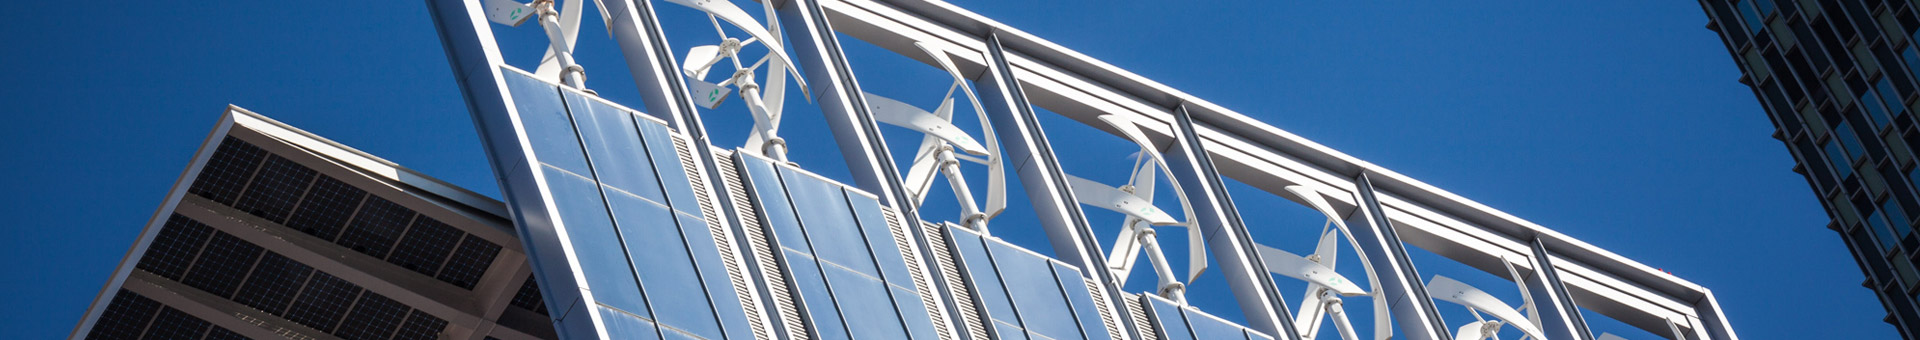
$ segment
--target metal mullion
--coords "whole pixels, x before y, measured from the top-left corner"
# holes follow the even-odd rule
[[[1235,205],[1222,177],[1198,134],[1196,125],[1186,103],[1171,110],[1174,121],[1172,135],[1175,144],[1168,167],[1175,172],[1171,180],[1182,183],[1183,194],[1191,200],[1195,209],[1197,226],[1212,235],[1227,234],[1224,240],[1207,240],[1208,251],[1220,260],[1221,272],[1226,279],[1251,327],[1277,338],[1299,338],[1299,331],[1293,321],[1293,312],[1286,304],[1252,239],[1250,231]]]
[[[592,157],[587,149],[585,137],[582,133],[574,113],[576,108],[571,107],[565,99],[565,91],[557,88],[555,94],[561,98],[560,103],[575,137],[576,145],[582,152],[581,156],[587,168],[587,173],[602,204],[602,209],[620,247],[620,256],[628,266],[628,274],[635,284],[634,289],[641,292],[640,297],[649,316],[656,315],[653,306],[651,296],[646,294],[635,264],[618,221],[614,219],[612,206]],[[665,337],[665,326],[654,320],[656,336]],[[668,205],[669,218],[673,218],[673,209]],[[595,308],[598,306],[589,306],[586,308]],[[716,325],[719,319],[715,319]]]
[[[1353,178],[1355,210],[1347,219],[1354,237],[1360,240],[1358,249],[1366,254],[1378,276],[1380,289],[1386,290],[1380,298],[1395,301],[1390,309],[1395,323],[1408,340],[1452,340],[1452,334],[1437,311],[1422,278],[1412,263],[1402,242],[1379,202],[1369,174],[1364,172]]]

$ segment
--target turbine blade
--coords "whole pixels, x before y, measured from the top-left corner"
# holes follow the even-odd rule
[[[1144,199],[1103,184],[1068,174],[1067,179],[1072,192],[1079,203],[1117,212],[1146,221],[1154,225],[1177,225],[1181,223]]]
[[[684,59],[682,65],[683,71],[688,77],[703,80],[713,65],[719,61],[720,46],[715,45],[703,45],[690,48]]]
[[[1140,220],[1129,217],[1125,221],[1108,256],[1108,263],[1110,267],[1110,274],[1118,281],[1124,283],[1137,261],[1142,245],[1137,238],[1139,230],[1135,225]]]
[[[744,31],[750,36],[759,40],[769,49],[769,53],[773,54],[786,65],[795,65],[784,49],[784,45],[777,35],[769,31],[756,20],[743,10],[729,1],[721,0],[666,0],[670,2],[697,9],[710,14]],[[803,78],[795,70],[789,69],[804,93],[808,90]]]
[[[961,151],[971,154],[986,155],[985,148],[950,122],[934,114],[900,101],[870,93],[864,93],[868,105],[877,121],[906,128],[940,138]]]
[[[696,79],[688,79],[688,85],[690,93],[697,104],[702,107],[709,109],[715,109],[721,105],[732,93],[732,89],[726,87]]]
[[[1454,338],[1456,340],[1481,340],[1487,338],[1488,335],[1484,333],[1484,327],[1488,321],[1476,321],[1459,327]]]
[[[909,171],[903,179],[903,183],[912,193],[916,206],[924,202],[926,194],[930,191],[939,161],[933,154],[937,151],[938,143],[924,139],[910,167]]]
[[[1270,273],[1277,274],[1300,280],[1319,287],[1324,287],[1344,296],[1357,296],[1368,295],[1365,291],[1332,269],[1308,260],[1301,256],[1262,244],[1256,244],[1261,257]]]
[[[1314,254],[1319,255],[1318,263],[1329,268],[1337,268],[1336,264],[1338,256],[1338,238],[1337,231],[1331,230],[1327,230],[1320,238],[1316,247]]]
[[[1190,223],[1184,227],[1188,230],[1189,248],[1189,274],[1185,284],[1191,286],[1208,267],[1207,252],[1203,233],[1197,226]]]
[[[1443,276],[1436,275],[1429,283],[1427,287],[1433,298],[1458,304],[1484,312],[1521,331],[1525,334],[1535,339],[1545,339],[1535,325],[1531,324],[1527,318],[1510,305],[1476,288],[1456,280]]]
[[[584,11],[583,7],[584,1],[578,0],[566,0],[562,5],[558,21],[567,51],[571,53],[578,36],[580,19]],[[559,75],[562,70],[558,64],[556,53],[553,49],[549,48],[544,55],[540,64],[534,73],[537,78],[546,79],[559,79]]]

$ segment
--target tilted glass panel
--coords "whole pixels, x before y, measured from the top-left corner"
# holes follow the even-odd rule
[[[745,339],[753,337],[751,327],[748,322],[745,309],[738,303],[739,297],[721,259],[719,249],[705,219],[682,212],[675,212],[674,216],[694,258],[694,264],[699,273],[707,295],[713,305],[722,327],[730,338]]]
[[[878,278],[825,264],[822,269],[832,290],[843,317],[848,320],[849,333],[855,339],[902,339],[908,337],[890,298],[888,290]]]
[[[812,254],[804,233],[800,229],[799,222],[777,172],[772,164],[762,159],[754,157],[741,157],[746,178],[751,182],[752,195],[770,231],[775,237],[774,241],[781,247],[790,248],[805,254]]]
[[[807,238],[813,246],[813,255],[823,261],[834,263],[858,272],[878,274],[870,251],[840,189],[833,184],[814,177],[801,174],[787,168],[780,168],[781,174],[795,210],[800,218],[801,225]]]
[[[445,223],[426,216],[421,216],[416,219],[395,248],[392,255],[388,258],[388,262],[419,273],[430,276],[436,275],[448,256],[465,233]]]
[[[188,192],[222,204],[231,205],[239,195],[266,153],[256,146],[231,136],[226,136],[196,177]]]
[[[1187,319],[1196,339],[1218,339],[1245,338],[1245,333],[1241,327],[1231,323],[1191,309],[1183,309]]]
[[[410,310],[406,305],[372,292],[367,292],[360,297],[352,310],[332,334],[346,340],[361,340],[386,339],[390,336]]]
[[[1066,299],[1054,277],[1053,271],[1046,259],[1001,242],[989,242],[987,246],[1015,308],[1019,310],[1020,320],[1026,329],[1053,339],[1082,339],[1076,318],[1067,304]]]
[[[972,287],[989,318],[1018,325],[1018,318],[1007,295],[1005,287],[1000,280],[999,273],[994,267],[994,262],[988,253],[982,237],[956,227],[950,227],[948,230],[961,264]]]
[[[504,81],[510,91],[530,148],[538,162],[568,171],[583,174],[589,173],[586,160],[557,88],[553,85],[520,75],[516,72],[506,71]]]
[[[280,315],[292,300],[302,285],[314,272],[314,268],[273,252],[266,252],[246,281],[233,298],[234,301],[271,314]]]
[[[326,240],[334,240],[348,220],[360,206],[364,198],[368,196],[367,192],[327,175],[318,175],[315,183],[302,199],[302,203],[283,225]]]
[[[461,244],[438,275],[437,279],[468,289],[472,289],[485,273],[499,253],[501,246],[488,241],[477,236],[469,234],[462,240]]]
[[[1141,298],[1146,305],[1150,319],[1159,335],[1159,339],[1168,340],[1191,340],[1196,339],[1190,330],[1182,310],[1168,301],[1152,295],[1142,295]]]
[[[1112,339],[1108,331],[1083,278],[1078,270],[1065,264],[1049,261],[1062,290],[1066,293],[1067,299],[1087,339],[1091,340],[1106,339]]]
[[[894,240],[891,228],[888,224],[877,199],[859,194],[844,188],[846,198],[865,237],[869,248],[873,250],[873,257],[879,266],[881,276],[888,284],[911,290],[915,289],[910,277],[902,252]]]
[[[331,332],[334,326],[346,312],[350,304],[361,294],[362,288],[347,281],[323,272],[316,272],[284,316],[288,320],[325,332]]]
[[[693,192],[692,183],[683,167],[666,126],[652,121],[641,121],[638,125],[650,158],[661,181],[661,187],[667,193],[669,206],[680,212],[698,215],[702,214]]]
[[[567,239],[572,243],[574,254],[586,284],[596,302],[643,316],[647,313],[643,296],[635,279],[624,250],[598,190],[591,179],[545,166],[545,174],[553,202],[559,209],[557,218],[566,228]],[[552,289],[567,289],[570,287],[556,287]]]
[[[813,337],[824,340],[841,340],[848,339],[848,331],[832,299],[833,296],[822,276],[819,264],[810,257],[788,249],[784,254],[798,298],[803,305],[805,314],[808,319],[807,327],[814,332]]]
[[[395,243],[413,219],[415,212],[389,200],[376,196],[370,196],[336,243],[361,253],[378,258],[386,258]]]
[[[901,315],[913,339],[924,340],[933,340],[938,338],[938,334],[932,321],[931,316],[927,314],[925,304],[919,295],[909,288],[894,286],[889,289],[892,293],[895,306],[901,311]]]
[[[686,245],[668,207],[634,196],[609,192],[607,197],[614,212],[615,223],[620,229],[620,238],[625,241],[628,256],[632,261],[642,287],[647,291],[650,304],[662,312],[650,316],[665,326],[683,329],[703,336],[719,338],[720,332],[710,303],[707,299]],[[628,311],[644,317],[651,315],[644,311]]]
[[[641,144],[640,134],[628,112],[595,100],[589,100],[574,92],[562,91],[567,105],[577,123],[583,144],[602,185],[661,204],[666,204],[645,147]]]
[[[599,306],[595,307],[600,314],[606,327],[605,330],[611,339],[625,339],[644,340],[659,339],[656,327],[653,323],[636,315],[626,313],[622,311]]]

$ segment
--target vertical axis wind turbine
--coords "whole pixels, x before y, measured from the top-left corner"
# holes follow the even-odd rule
[[[690,48],[682,65],[690,92],[698,105],[710,109],[717,109],[733,92],[728,86],[738,89],[755,122],[751,135],[743,147],[780,162],[787,162],[785,141],[777,136],[784,106],[786,77],[791,74],[803,95],[810,101],[806,83],[793,67],[793,63],[786,53],[776,14],[771,1],[761,1],[768,23],[762,25],[738,6],[727,0],[666,0],[673,3],[697,9],[706,13],[721,41],[718,45],[703,45]],[[725,80],[719,83],[711,83],[704,80],[713,67],[724,59],[730,62],[735,71]],[[739,53],[743,48],[757,42],[766,47],[768,53],[749,65],[742,62]],[[726,22],[746,33],[750,38],[742,40],[728,36],[720,21]],[[768,66],[768,83],[764,88],[754,80],[755,72],[762,66]]]
[[[1118,115],[1104,115],[1097,117],[1140,148],[1128,184],[1117,188],[1066,173],[1067,180],[1078,203],[1120,213],[1126,216],[1112,250],[1107,254],[1108,272],[1118,282],[1126,282],[1140,253],[1146,254],[1158,278],[1157,294],[1182,305],[1186,304],[1185,290],[1207,267],[1206,252],[1203,235],[1194,223],[1194,214],[1188,199],[1175,181],[1169,181],[1180,203],[1185,221],[1177,220],[1152,204],[1156,175],[1163,172],[1171,179],[1172,173],[1162,155],[1150,140],[1140,131],[1136,122]],[[1188,275],[1184,278],[1176,276],[1157,239],[1155,226],[1183,227],[1189,231]]]
[[[930,188],[936,171],[945,176],[962,210],[961,223],[967,227],[983,234],[989,234],[986,222],[1005,210],[1005,177],[1001,151],[998,141],[987,115],[973,90],[950,59],[947,51],[918,43],[914,44],[929,55],[953,79],[940,105],[932,113],[901,101],[870,93],[863,94],[876,121],[909,129],[924,135],[909,170],[902,181],[911,194],[916,206],[923,203]],[[954,96],[956,89],[964,93],[978,116],[985,139],[983,146],[952,123]],[[959,167],[961,159],[989,166],[987,204],[985,211],[979,208]],[[957,154],[955,149],[967,155]]]

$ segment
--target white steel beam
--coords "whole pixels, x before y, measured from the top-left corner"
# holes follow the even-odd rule
[[[1280,294],[1266,265],[1255,248],[1247,229],[1212,161],[1195,131],[1192,121],[1183,106],[1175,109],[1174,140],[1167,155],[1170,172],[1191,203],[1197,228],[1201,228],[1207,246],[1238,302],[1250,328],[1285,339],[1296,339],[1300,337],[1291,320],[1293,315]]]
[[[1536,238],[1531,244],[1532,256],[1527,257],[1534,270],[1522,278],[1513,278],[1517,281],[1523,281],[1535,309],[1530,312],[1540,315],[1541,328],[1549,338],[1591,340],[1593,336],[1580,312],[1567,292],[1552,264],[1552,260],[1546,247]]]
[[[1347,219],[1352,236],[1359,241],[1357,249],[1373,267],[1379,281],[1374,283],[1384,292],[1376,292],[1375,298],[1386,299],[1394,322],[1399,332],[1400,338],[1416,340],[1451,340],[1451,333],[1439,314],[1426,288],[1422,277],[1412,263],[1394,226],[1383,210],[1367,174],[1355,177],[1356,190],[1353,198],[1360,203]]]

